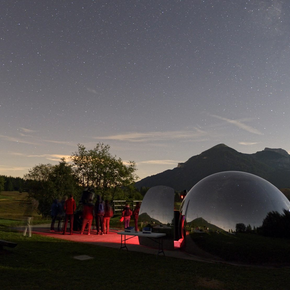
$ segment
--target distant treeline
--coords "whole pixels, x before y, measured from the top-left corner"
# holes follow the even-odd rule
[[[18,177],[14,177],[2,175],[0,175],[0,191],[11,191],[28,192],[29,190],[29,182],[26,180],[22,178]],[[290,188],[281,188],[280,190],[290,201]],[[149,187],[141,187],[138,191],[144,196],[147,191],[148,191]],[[178,193],[178,197],[176,201],[180,199]],[[1,182],[2,181],[4,181],[4,184]]]
[[[18,177],[13,177],[9,176],[9,177],[4,175],[0,175],[0,179],[3,180],[4,178],[4,185],[2,185],[3,190],[6,191],[18,191],[20,192],[27,191],[26,185],[26,181],[22,178]]]

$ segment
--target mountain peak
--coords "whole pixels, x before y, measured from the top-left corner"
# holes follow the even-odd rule
[[[207,154],[212,155],[218,154],[216,153],[218,152],[227,152],[229,151],[238,153],[237,152],[237,151],[230,147],[222,143],[217,145],[216,145],[205,151],[200,154],[200,156],[209,155]]]
[[[171,187],[178,191],[186,189],[189,190],[198,182],[202,179],[214,173],[225,171],[241,171],[251,173],[261,177],[267,180],[278,188],[286,188],[290,187],[289,173],[290,171],[290,156],[287,151],[279,148],[277,149],[265,148],[264,150],[251,154],[246,154],[239,152],[232,148],[222,143],[221,143],[205,151],[198,155],[193,156],[183,163],[174,169],[165,171],[136,182],[136,187],[150,187],[158,185],[163,185]]]
[[[209,149],[208,149],[205,151],[204,152],[212,150],[221,149],[228,148],[232,149],[226,145],[222,143],[221,143],[219,144],[218,144],[214,146]]]

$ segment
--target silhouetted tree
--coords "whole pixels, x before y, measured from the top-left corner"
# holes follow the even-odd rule
[[[246,227],[245,224],[241,223],[237,223],[236,226],[236,232],[241,232],[239,233],[244,232],[246,231]]]
[[[78,150],[72,154],[71,158],[75,166],[77,175],[80,182],[84,188],[89,187],[95,188],[95,191],[99,193],[102,197],[109,196],[113,199],[117,191],[134,183],[134,182],[137,177],[134,173],[136,169],[135,164],[132,160],[126,165],[121,159],[111,155],[109,152],[110,146],[99,142],[93,149],[87,150],[84,145],[78,144]]]
[[[250,224],[246,227],[246,232],[252,232],[252,228]]]
[[[4,191],[17,191],[22,192],[25,187],[25,182],[23,178],[18,177],[14,177],[2,175],[0,176],[3,177],[5,182],[4,183]]]
[[[81,191],[79,187],[78,181],[72,167],[73,166],[66,163],[63,158],[58,165],[43,164],[36,166],[30,170],[28,174],[25,175],[29,189],[29,196],[36,199],[39,203],[38,209],[40,213],[44,216],[50,216],[50,211],[51,205],[54,199],[60,199],[65,196],[72,194],[76,200],[79,200],[81,195],[80,193]]]
[[[0,194],[2,190],[3,191],[4,190],[5,180],[4,176],[0,176]]]
[[[259,229],[259,231],[262,235],[274,237],[290,238],[290,212],[286,210],[284,210],[282,214],[276,211],[269,212],[265,219],[264,220],[262,225]]]

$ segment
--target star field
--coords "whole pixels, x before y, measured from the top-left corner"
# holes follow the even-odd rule
[[[0,38],[1,71],[0,102],[0,157],[0,174],[16,176],[23,176],[29,169],[40,163],[54,163],[76,151],[78,142],[92,149],[96,143],[102,142],[111,146],[111,153],[125,160],[134,160],[137,164],[137,174],[142,178],[174,167],[191,157],[219,143],[223,143],[243,153],[253,153],[266,147],[290,150],[290,141],[287,134],[290,118],[288,110],[290,102],[290,2],[283,0],[264,1],[183,0],[73,1],[56,1],[7,0],[3,2],[0,14],[1,31]]]

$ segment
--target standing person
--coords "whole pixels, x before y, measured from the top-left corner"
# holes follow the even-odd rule
[[[101,228],[100,234],[103,235],[104,230],[103,225],[104,227],[104,204],[100,195],[97,195],[97,199],[95,204],[95,208],[96,224],[97,236],[99,233],[99,229]]]
[[[53,232],[55,231],[54,226],[59,210],[59,203],[57,199],[54,199],[53,204],[52,202],[50,213],[51,211],[51,224],[50,231]]]
[[[133,212],[134,224],[135,226],[135,230],[137,233],[138,229],[138,219],[140,208],[140,202],[137,202],[135,208]]]
[[[28,237],[31,237],[32,235],[32,223],[34,211],[37,209],[38,205],[38,201],[37,201],[34,199],[29,198],[25,203],[25,207],[24,216],[26,221],[26,225],[23,234],[23,236],[26,236],[28,230]]]
[[[64,206],[66,199],[67,201],[67,196],[64,196],[61,201],[60,203],[59,201],[59,208],[57,216],[58,224],[58,232],[63,231],[64,223],[65,219],[65,215]],[[61,229],[61,226],[61,222],[63,222],[63,225]]]
[[[88,203],[84,204],[83,209],[82,215],[83,221],[82,223],[81,234],[82,235],[85,229],[86,225],[88,225],[88,235],[90,235],[91,227],[94,215],[94,205],[92,204],[92,200],[90,199]]]
[[[113,210],[111,206],[108,201],[109,200],[105,200],[104,217],[104,224],[103,229],[104,227],[104,233],[107,234],[109,233],[110,223],[110,219],[113,215]]]
[[[126,205],[122,212],[122,217],[124,217],[124,229],[128,228],[130,224],[131,214],[132,216],[132,211],[129,206],[129,204],[126,204]]]
[[[67,200],[66,200],[64,204],[65,218],[65,222],[63,231],[63,235],[65,235],[67,227],[68,221],[69,218],[70,220],[70,234],[73,235],[73,229],[74,213],[76,209],[76,204],[75,200],[74,200],[72,195],[71,194]]]

